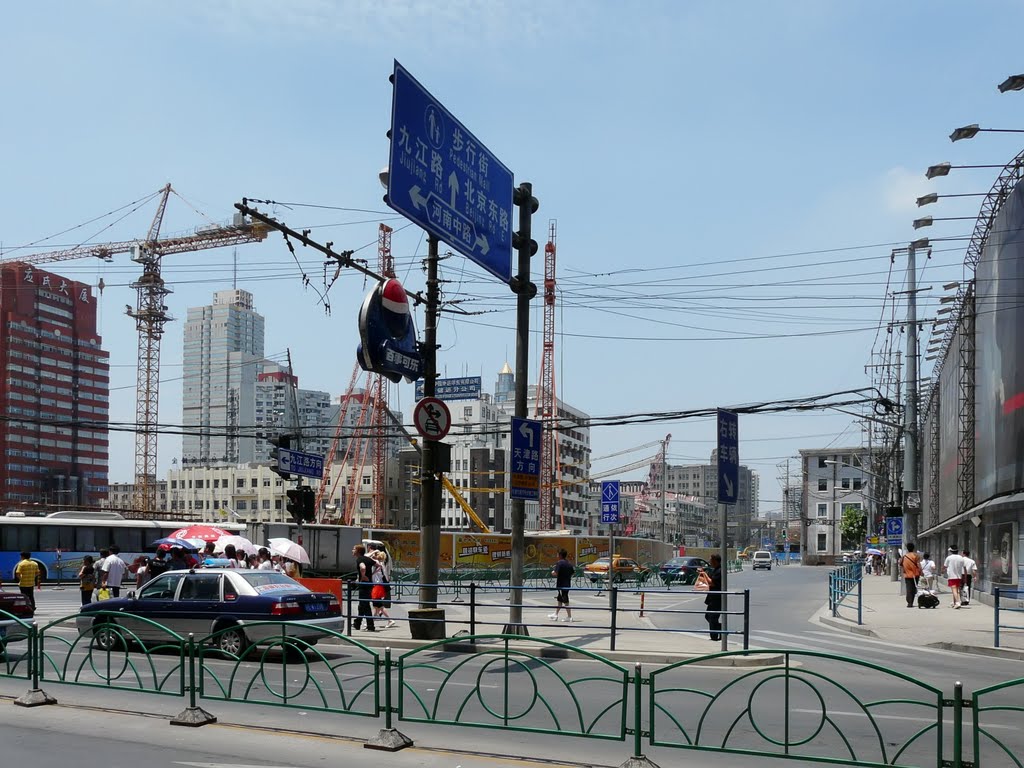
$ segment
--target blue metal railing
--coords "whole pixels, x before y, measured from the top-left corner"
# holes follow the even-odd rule
[[[856,594],[856,602],[857,624],[862,625],[862,609],[863,605],[862,594],[862,582],[863,570],[861,562],[854,562],[837,568],[829,573],[829,608],[833,617],[838,617],[840,607],[852,607],[842,603],[851,595]]]
[[[1024,630],[1024,625],[1001,624],[1001,612],[1009,612],[1024,613],[1024,608],[1003,606],[1001,604],[1001,598],[1005,596],[1017,599],[1024,597],[1024,590],[1010,590],[994,587],[993,589],[994,605],[994,647],[1000,647],[1000,629]]]

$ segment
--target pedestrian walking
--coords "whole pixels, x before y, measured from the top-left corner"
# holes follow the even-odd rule
[[[971,558],[968,550],[964,549],[961,554],[964,562],[963,573],[963,581],[961,589],[961,601],[964,606],[969,605],[973,592],[973,582],[974,578],[977,573],[977,564],[975,560]]]
[[[270,553],[267,548],[264,547],[259,550],[257,557],[258,561],[257,569],[262,570],[274,570],[274,565],[272,561]]]
[[[375,561],[366,555],[366,549],[364,545],[360,544],[354,546],[352,552],[356,558],[357,578],[359,594],[358,614],[352,625],[356,630],[360,630],[364,617],[366,621],[366,631],[371,632],[375,631],[375,627],[371,607],[372,591],[373,585],[372,578]]]
[[[709,575],[710,583],[707,594],[704,601],[707,609],[705,617],[710,629],[710,640],[715,641],[720,640],[722,628],[721,621],[722,599],[722,564],[721,557],[717,554],[713,554],[709,559],[711,570]]]
[[[185,555],[184,550],[180,547],[173,547],[171,550],[171,556],[168,562],[168,570],[174,571],[177,570],[189,570],[190,566],[184,556]]]
[[[386,552],[382,550],[374,550],[369,553],[370,558],[374,560],[374,565],[372,578],[373,586],[371,590],[371,597],[374,617],[380,619],[387,619],[387,623],[384,628],[388,629],[396,626],[396,622],[392,620],[388,610],[391,606],[390,583],[390,570],[388,566],[388,557]]]
[[[81,602],[82,606],[87,605],[91,602],[94,591],[97,585],[96,572],[94,565],[95,559],[90,555],[83,556],[83,564],[78,573],[78,577],[80,584]]]
[[[36,605],[34,590],[41,587],[41,572],[38,564],[32,559],[30,551],[21,551],[21,559],[15,567],[13,574],[21,592],[28,600],[34,612]]]
[[[558,620],[560,611],[564,608],[566,615],[562,621],[569,623],[573,622],[570,605],[569,592],[575,571],[574,567],[568,559],[568,551],[562,547],[559,551],[559,559],[554,566],[551,574],[556,580],[556,610],[549,615],[549,619]]]
[[[959,553],[956,546],[951,546],[947,557],[943,565],[943,571],[946,575],[953,597],[953,601],[950,606],[958,610],[961,606],[961,587],[963,578],[964,566],[964,559]]]
[[[906,551],[899,563],[905,584],[905,590],[907,606],[909,609],[915,607],[915,598],[917,591],[917,581],[922,573],[919,556],[916,550],[915,544],[911,542],[906,545]]]
[[[936,591],[937,582],[936,565],[934,561],[930,558],[930,553],[925,552],[920,563],[921,573],[920,585],[925,590],[932,592]]]
[[[120,596],[120,591],[124,575],[127,570],[128,566],[119,556],[120,550],[117,545],[112,545],[109,550],[109,554],[105,559],[102,568],[103,577],[101,585],[109,590],[112,597],[116,598]]]
[[[150,558],[141,555],[135,562],[136,589],[138,589],[149,580],[149,569]]]

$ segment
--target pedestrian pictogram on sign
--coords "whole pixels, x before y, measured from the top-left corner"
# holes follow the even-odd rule
[[[428,397],[420,400],[414,408],[414,421],[418,432],[425,440],[440,441],[448,434],[451,424],[451,414],[446,404],[441,400],[432,397]]]

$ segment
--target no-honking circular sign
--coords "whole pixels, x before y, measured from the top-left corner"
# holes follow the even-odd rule
[[[446,404],[442,400],[432,397],[425,397],[416,404],[413,415],[416,428],[419,434],[426,440],[438,441],[447,436],[451,425],[451,414]]]

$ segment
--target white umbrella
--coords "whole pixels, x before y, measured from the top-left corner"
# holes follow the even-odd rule
[[[870,548],[866,550],[866,555],[879,556],[885,554],[880,550],[876,548]]]
[[[237,535],[226,535],[218,538],[215,542],[215,551],[222,552],[229,545],[233,545],[236,550],[240,550],[248,554],[256,554],[259,548],[247,538]]]
[[[286,538],[272,538],[268,540],[270,552],[274,553],[306,565],[311,563],[309,556],[304,548],[300,545]]]

